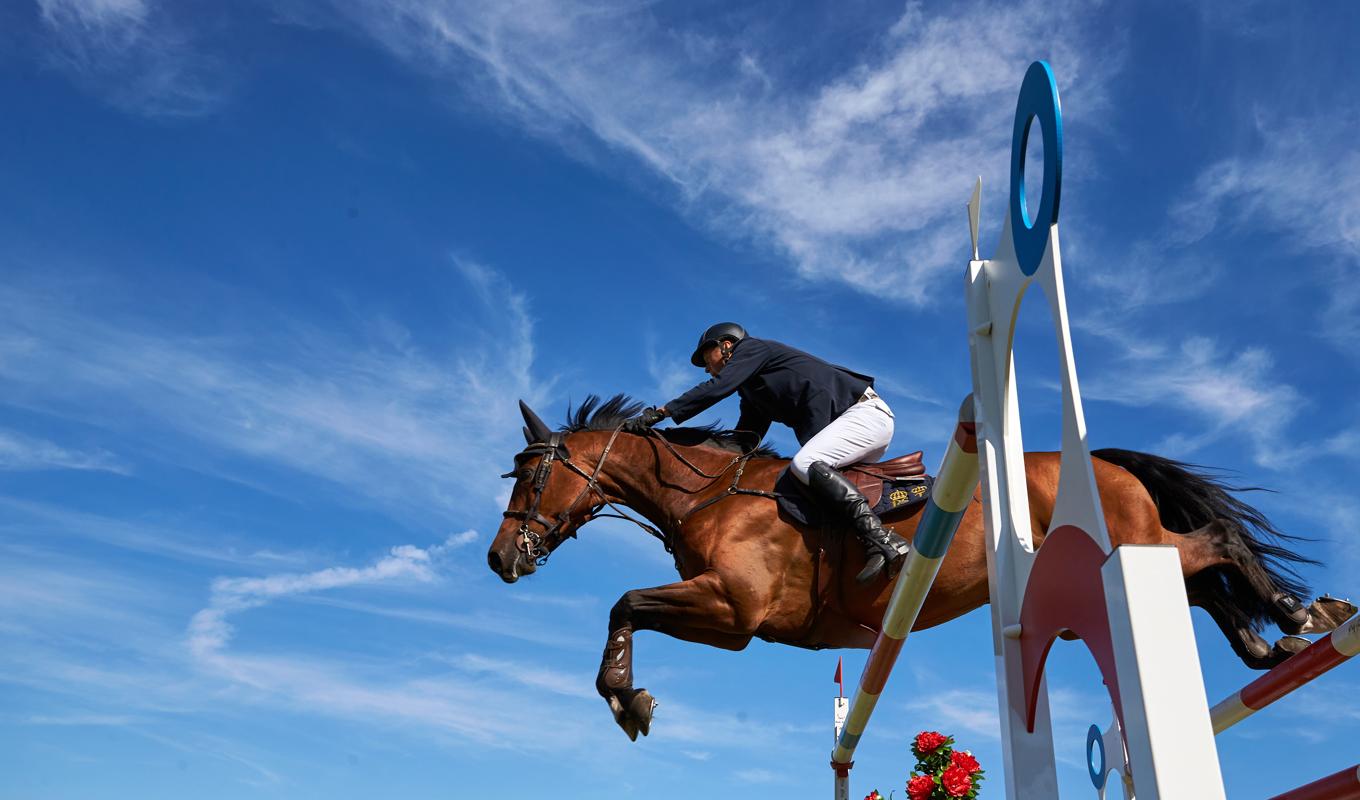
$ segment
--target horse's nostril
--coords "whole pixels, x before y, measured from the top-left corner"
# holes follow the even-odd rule
[[[502,562],[499,553],[493,551],[488,554],[488,562],[491,570],[499,574],[502,572]]]

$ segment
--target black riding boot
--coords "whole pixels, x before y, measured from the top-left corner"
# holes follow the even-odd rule
[[[866,547],[868,559],[865,567],[855,579],[861,584],[870,582],[887,566],[889,579],[895,575],[909,550],[909,543],[893,532],[883,528],[879,519],[872,511],[864,497],[850,480],[826,463],[819,461],[811,465],[808,472],[809,486],[819,499],[836,508],[853,523],[857,536]]]

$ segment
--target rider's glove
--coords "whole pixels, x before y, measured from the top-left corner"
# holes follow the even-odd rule
[[[666,417],[665,412],[653,407],[646,407],[641,413],[637,420],[641,426],[649,428],[656,425]]]

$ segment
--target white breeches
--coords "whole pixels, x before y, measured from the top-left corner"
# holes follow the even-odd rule
[[[894,431],[893,411],[870,387],[862,399],[834,420],[807,442],[793,457],[790,469],[797,478],[806,484],[808,480],[808,470],[814,462],[821,461],[838,468],[861,462],[877,462],[885,455]]]

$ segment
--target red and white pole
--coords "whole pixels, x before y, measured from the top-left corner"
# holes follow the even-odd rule
[[[1277,795],[1269,800],[1360,800],[1360,765],[1347,768],[1327,777],[1290,791]]]
[[[1326,636],[1250,683],[1239,691],[1215,705],[1211,711],[1214,733],[1218,734],[1263,708],[1313,680],[1360,652],[1360,615],[1356,615]]]

